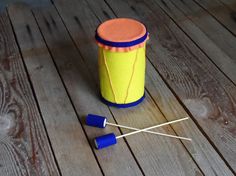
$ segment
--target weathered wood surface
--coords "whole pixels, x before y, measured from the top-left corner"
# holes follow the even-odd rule
[[[235,172],[236,147],[235,128],[235,110],[236,88],[209,60],[179,28],[163,13],[161,9],[156,6],[140,1],[138,3],[135,1],[127,1],[127,5],[122,1],[115,1],[109,0],[108,2],[114,11],[121,17],[130,17],[137,18],[145,23],[151,34],[151,45],[149,45],[147,55],[151,61],[171,88],[179,98],[188,110],[193,116],[199,126],[211,140],[213,144],[223,156],[226,161]]]
[[[51,4],[50,1],[46,0],[1,0],[0,3],[0,11],[4,11],[7,6],[13,3],[21,1],[19,2],[23,2],[28,4],[32,7],[44,7],[48,5],[49,4]]]
[[[201,169],[206,175],[215,175],[215,173],[220,175],[225,174],[233,175],[232,174],[228,169],[224,162],[215,151],[211,145],[199,130],[197,126],[193,123],[189,122],[186,127],[185,124],[178,125],[174,125],[173,127],[177,134],[181,136],[189,136],[193,139],[193,143],[189,145],[189,143],[184,143],[187,149],[190,153]],[[152,97],[161,110],[169,121],[175,117],[188,116],[188,115],[181,106],[178,101],[167,87],[162,80],[160,76],[155,70],[151,64],[149,60],[147,60],[146,85],[146,89],[151,93]],[[102,21],[104,21],[110,18],[115,18],[115,14],[112,13],[111,9],[102,1],[96,1],[95,4],[93,0],[88,0],[89,5],[93,10],[97,17]],[[228,170],[226,174],[225,170]]]
[[[229,7],[226,6],[221,2],[217,0],[207,0],[203,1],[199,0],[193,0],[200,6],[204,9],[214,17],[225,27],[236,36],[236,12],[232,11]],[[233,2],[236,3],[236,1]]]
[[[92,151],[88,141],[80,124],[63,85],[56,69],[48,51],[45,43],[41,35],[38,27],[33,17],[30,9],[24,4],[10,5],[8,9],[9,13],[23,57],[35,92],[48,133],[52,146],[62,174],[65,175],[102,175],[100,169]]]
[[[30,10],[28,6],[21,4],[14,5],[9,7],[9,12],[21,52],[35,93],[48,134],[58,167],[56,168],[49,146],[47,142],[42,150],[48,151],[39,159],[45,167],[44,162],[50,166],[42,175],[185,175],[234,175],[236,159],[235,124],[236,90],[235,86],[229,79],[236,83],[236,77],[235,60],[233,56],[234,42],[232,22],[227,16],[230,11],[226,4],[232,4],[232,0],[222,0],[225,14],[214,9],[209,2],[180,1],[182,2],[152,0],[148,1],[137,0],[121,1],[109,0],[105,1],[79,0],[55,0],[49,1],[42,0],[49,5],[52,1],[53,5]],[[97,47],[94,41],[94,31],[99,23],[115,16],[134,18],[144,22],[152,36],[146,51],[148,55],[146,81],[146,100],[136,108],[126,109],[109,108],[100,102],[98,94],[97,53]],[[157,131],[191,137],[193,141],[192,143],[144,134],[135,135],[118,141],[118,145],[99,151],[94,149],[92,139],[96,136],[112,132],[118,135],[129,131],[110,127],[103,130],[85,126],[84,118],[89,112],[106,116],[112,122],[140,128],[190,115],[191,120],[157,130]],[[6,175],[18,175],[19,169],[12,168],[16,162],[12,161],[12,163],[7,165],[8,170],[0,173]],[[37,168],[42,166],[33,167],[32,163],[24,163],[34,176],[38,172]],[[4,155],[0,155],[0,172],[3,167],[1,162],[5,161],[6,151]],[[212,27],[218,28],[221,33],[219,39],[215,38],[217,30]],[[27,77],[22,76],[21,82],[16,80],[20,87]],[[188,5],[192,6],[193,12],[187,10]],[[2,66],[5,70],[6,64],[4,60]],[[12,36],[10,41],[14,41],[13,34],[8,34]],[[17,58],[21,59],[16,48]],[[227,51],[225,44],[230,47]],[[32,98],[32,105],[36,104]],[[25,74],[22,66],[22,74]],[[221,4],[216,3],[214,7]],[[29,88],[31,98],[33,97]],[[26,140],[24,143],[31,143]],[[221,39],[224,44],[220,44]],[[225,75],[218,69],[219,67]],[[203,26],[206,22],[210,23]]]
[[[236,8],[236,1],[234,0],[218,0],[220,1],[227,7],[232,10],[234,10],[231,12],[235,12]],[[232,17],[234,17],[233,15]]]
[[[236,39],[231,33],[230,33],[214,18],[203,9],[191,0],[183,0],[183,2],[170,0],[175,6],[178,9],[188,18],[195,24],[203,31],[207,34],[207,36],[217,44],[223,51],[227,52],[227,53],[230,57],[235,59]]]
[[[34,10],[33,12],[43,35],[52,55],[71,98],[85,128],[88,138],[92,141],[94,137],[113,132],[118,135],[120,134],[119,129],[107,126],[105,130],[91,127],[84,125],[84,118],[89,113],[99,114],[107,117],[111,123],[115,123],[115,122],[109,109],[98,98],[98,89],[93,78],[89,75],[91,74],[87,68],[78,50],[75,46],[54,7],[48,9],[40,10]],[[117,146],[109,148],[106,150],[94,151],[105,175],[142,175],[142,173],[124,140],[121,140]],[[96,74],[95,70],[94,74]]]
[[[150,7],[155,11],[157,4],[172,18],[174,19],[176,24],[198,45],[204,53],[206,53],[211,60],[235,83],[236,83],[236,68],[235,70],[236,64],[235,59],[230,57],[227,53],[227,50],[225,51],[220,48],[217,43],[215,43],[212,39],[208,37],[207,33],[203,31],[187,17],[172,3],[168,0],[164,1],[165,3],[161,2],[163,1],[152,0],[150,2],[149,0]],[[156,9],[160,9],[159,7]]]
[[[0,13],[0,176],[7,176],[9,175],[14,176],[43,175],[59,175],[59,173],[53,157],[42,120],[35,100],[33,96],[27,76],[15,41],[13,32],[6,12]]]
[[[230,11],[230,16],[235,23],[236,23],[236,1],[234,0],[220,0],[225,7],[229,9],[230,9],[231,13]],[[233,31],[235,31],[235,29],[233,27],[235,26],[229,28]],[[224,8],[223,6],[222,8]],[[234,33],[235,35],[235,32]]]
[[[174,19],[176,23],[182,27],[183,29],[211,59],[235,84],[236,82],[235,71],[236,63],[236,57],[235,53],[236,47],[236,39],[232,33],[231,33],[214,18],[203,9],[191,0],[184,1],[175,1],[169,0],[163,1],[159,0],[155,0],[165,11],[169,15]],[[155,3],[150,3],[148,4],[153,10],[157,10]],[[154,6],[154,8],[151,7]]]
[[[74,59],[73,63],[80,58],[76,49],[73,49],[73,44],[69,36],[64,33],[66,31],[54,11],[48,12],[44,12],[40,11],[34,12],[37,20],[47,43],[52,52],[53,58],[61,58],[61,61],[55,60],[58,66],[59,71],[63,77],[64,81],[72,84],[66,84],[68,91],[71,96],[76,108],[78,108],[78,113],[82,111],[87,113],[91,110],[95,112],[102,112],[96,109],[95,106],[102,107],[104,106],[96,99],[98,95],[94,94],[98,90],[96,86],[97,82],[96,63],[97,51],[97,47],[93,40],[94,32],[94,27],[99,23],[95,16],[88,9],[90,8],[85,4],[79,4],[75,1],[72,7],[61,2],[59,7],[56,1],[54,4],[64,12],[60,12],[60,15],[65,18],[65,22],[69,31],[73,28],[76,32],[71,34],[74,40],[82,42],[79,49],[87,66],[90,65],[91,68],[82,67],[83,64],[75,65],[69,65],[67,69],[63,69],[64,65],[62,61],[65,60],[63,53],[68,53],[67,49],[63,49],[58,44],[59,49],[55,49],[55,43],[59,43],[58,39],[63,32],[63,40],[59,40],[63,47],[65,43],[69,43],[71,56],[70,58]],[[201,172],[194,163],[186,151],[178,141],[172,141],[166,138],[160,139],[153,136],[139,135],[127,139],[127,142],[135,156],[144,174],[149,175],[178,175],[182,173],[189,175],[197,173],[201,174]],[[164,119],[149,97],[148,101],[144,104],[142,109],[126,110],[123,111],[114,109],[111,110],[116,120],[120,123],[140,127],[144,127],[150,124],[160,123],[159,120],[164,121]],[[85,84],[78,84],[78,78],[79,70],[89,75],[89,70],[93,76],[84,80],[95,80],[93,81],[88,81],[93,83],[92,90],[92,97],[91,92],[87,93],[81,90],[81,86]],[[119,158],[112,160],[112,157],[109,161],[109,169],[103,168],[104,172],[108,173],[117,168],[117,173],[113,171],[113,174],[124,175],[128,173],[122,172],[124,165],[118,165],[112,169],[112,164],[114,166]],[[49,31],[48,26],[45,22],[44,17],[47,19],[50,15],[57,21],[57,28],[54,33],[54,37],[53,38]],[[107,151],[96,151],[98,159],[103,167],[104,164],[104,155],[106,155]],[[91,21],[85,24],[82,20],[83,14],[86,14],[86,19],[90,19]],[[183,156],[179,158],[176,155],[176,150],[180,150]],[[122,153],[116,152],[111,154],[115,157],[122,156]],[[167,159],[160,153],[166,153],[167,156],[174,156]],[[170,147],[162,147],[163,142],[168,143]],[[74,7],[78,11],[66,10]],[[81,30],[81,27],[85,29],[83,25],[87,25],[86,30]],[[144,116],[147,116],[145,121],[142,120]],[[153,112],[148,112],[148,109],[152,109]],[[81,26],[78,26],[78,21],[80,21]],[[152,150],[158,146],[158,150]],[[88,53],[92,53],[89,58]],[[92,109],[90,104],[94,104]],[[76,92],[81,95],[75,95]],[[166,129],[170,132],[171,132],[171,129]],[[78,38],[74,38],[75,34]],[[92,67],[94,71],[90,71]],[[188,160],[188,164],[184,163]],[[49,21],[49,25],[52,26],[52,25]],[[170,146],[175,146],[175,149]],[[150,116],[145,115],[149,113]],[[128,131],[122,130],[124,132]],[[88,134],[90,129],[89,127]]]

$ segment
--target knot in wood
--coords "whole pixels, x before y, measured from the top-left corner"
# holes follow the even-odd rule
[[[14,128],[15,124],[14,116],[13,118],[12,115],[8,114],[2,114],[4,115],[0,115],[0,135],[4,135],[2,136],[8,135],[8,133],[12,130],[10,129]]]

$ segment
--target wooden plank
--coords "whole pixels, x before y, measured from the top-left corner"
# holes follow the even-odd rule
[[[165,1],[164,5],[161,1],[157,1],[157,2],[166,13],[174,19],[176,23],[180,26],[183,31],[187,33],[190,38],[201,48],[201,50],[205,52],[209,57],[235,84],[236,82],[236,78],[234,75],[236,74],[236,70],[234,69],[236,65],[235,60],[232,58],[224,51],[212,40],[209,38],[207,34],[203,31],[195,24],[182,13],[169,1]],[[154,1],[152,1],[148,2],[154,6],[156,6],[156,5]]]
[[[161,1],[157,1],[157,2],[165,11],[168,15],[170,15],[181,28],[201,49],[201,50],[205,52],[209,57],[234,83],[236,83],[236,71],[235,66],[236,68],[236,62],[234,58],[232,58],[224,51],[212,40],[209,38],[207,34],[203,31],[195,24],[176,8],[171,2],[167,0],[168,1],[164,1],[166,5]],[[154,0],[152,0],[147,3],[151,6],[154,6],[153,8],[155,12],[155,6],[157,6],[157,5]],[[101,15],[105,16],[110,14],[108,14],[103,12],[104,10],[102,11],[97,11],[97,14],[98,12],[101,17]],[[132,17],[136,18],[135,15]]]
[[[221,24],[234,34],[235,37],[236,35],[236,13],[232,11],[229,7],[226,6],[221,2],[217,0],[208,0],[204,1],[198,0],[194,0],[195,2],[203,8],[209,13],[217,19]]]
[[[42,10],[43,9],[36,10],[35,8],[34,13],[43,35],[51,52],[60,73],[65,83],[72,100],[74,104],[78,114],[83,118],[89,113],[99,114],[108,117],[110,123],[115,123],[111,113],[107,106],[100,102],[98,98],[97,92],[98,88],[94,83],[94,79],[89,76],[91,74],[87,69],[83,60],[80,54],[74,44],[71,40],[69,35],[66,29],[56,11],[54,7],[51,8]],[[122,139],[118,146],[109,148],[110,149],[99,151],[95,150],[96,155],[105,175],[125,175],[129,172],[129,175],[142,175],[141,170],[140,170],[127,145]],[[113,132],[118,135],[121,134],[117,128],[107,127],[103,130],[84,126],[88,135],[91,140],[95,137],[107,133]],[[49,31],[53,30],[53,34]]]
[[[41,10],[38,12],[34,12],[36,13],[36,18],[38,19],[40,27],[42,28],[42,32],[44,33],[45,37],[48,42],[50,48],[51,46],[52,50],[52,54],[53,53],[55,58],[61,57],[64,55],[67,57],[68,56],[64,54],[62,54],[62,50],[54,50],[53,48],[55,47],[55,43],[60,43],[56,40],[60,40],[61,41],[58,36],[60,36],[64,33],[63,37],[67,36],[65,34],[64,34],[66,30],[62,30],[63,28],[62,24],[56,15],[54,11],[53,10],[49,16],[48,13],[43,13],[45,15],[41,15],[40,14],[39,12],[43,12]],[[57,23],[57,30],[58,28],[60,32],[53,33],[56,35],[52,39],[51,35],[49,35],[47,26],[44,21],[42,16],[45,16],[47,20],[50,15],[52,16],[53,16],[53,18]],[[73,77],[78,77],[79,74],[74,70],[78,70],[78,69],[79,68],[70,66],[73,69],[69,69],[69,70],[71,73],[69,75]],[[76,63],[76,61],[79,56],[76,56],[79,54],[75,52],[75,56],[69,58],[74,58],[73,64],[74,63]],[[69,38],[69,36],[66,37],[66,41],[71,43],[72,46],[69,48],[73,48],[73,44],[71,42]],[[65,79],[64,77],[65,83],[68,78],[68,73],[61,74],[65,76]],[[75,98],[74,100],[78,102],[78,97],[77,99],[76,95],[70,96]],[[80,88],[78,87],[82,85],[77,85],[75,84],[76,88],[77,86],[76,90],[80,90]],[[62,64],[58,65],[59,68],[66,64]],[[88,100],[88,96],[90,95],[86,95],[86,97],[85,102],[87,98]],[[92,98],[90,102],[93,102],[94,97]],[[70,91],[70,89],[72,88],[68,88],[69,93]],[[92,96],[94,96],[96,97],[93,92]],[[70,49],[70,53],[74,53],[71,51]],[[73,93],[75,91],[71,91],[72,94]],[[97,105],[101,106],[101,103]],[[119,174],[119,176],[121,172],[120,170]],[[80,100],[82,95],[81,93]],[[83,70],[82,68],[79,70]],[[87,75],[89,75],[88,73],[87,71]],[[65,39],[61,40],[64,41]],[[97,88],[93,89],[96,90]],[[81,103],[80,105],[77,106],[81,106]],[[81,110],[77,111],[80,112]],[[87,69],[85,68],[84,68],[85,70]],[[64,72],[63,69],[62,72]],[[81,100],[82,102],[84,101],[82,100]],[[97,152],[100,153],[100,152],[101,151]],[[77,80],[76,83],[78,82]],[[41,18],[39,17],[41,16]],[[81,63],[80,65],[82,65]],[[68,72],[67,70],[66,72]],[[75,82],[74,80],[73,82]],[[66,85],[68,85],[67,83]],[[74,87],[73,89],[75,89]],[[98,158],[100,158],[99,156]],[[72,76],[73,75],[75,76]],[[88,110],[89,112],[89,109]],[[91,109],[90,110],[91,112]],[[113,164],[114,166],[114,163]]]
[[[176,25],[170,18],[165,15],[159,7],[154,4],[147,4],[141,2],[137,3],[133,1],[128,1],[128,6],[125,2],[121,5],[116,1],[109,0],[108,2],[115,12],[120,16],[132,17],[137,16],[139,20],[144,21],[151,35],[151,45],[149,45],[147,54],[149,58],[169,86],[174,92],[192,115],[199,126],[207,135],[214,146],[223,156],[231,169],[235,169],[236,150],[236,142],[234,130],[235,124],[235,104],[236,88],[208,59],[197,47]]]
[[[31,7],[43,7],[48,5],[49,4],[51,3],[47,0],[20,0],[22,2],[29,4],[30,4]],[[19,0],[1,0],[0,3],[0,11],[4,10],[7,6],[11,4],[19,1]]]
[[[230,16],[235,23],[236,21],[236,1],[234,0],[218,0],[221,1],[224,5],[224,6],[230,9],[231,10],[230,15]]]
[[[174,126],[174,129],[179,135],[184,136],[188,134],[193,138],[193,145],[188,146],[188,143],[184,143],[184,144],[203,172],[207,175],[215,175],[215,173],[222,175],[226,175],[225,171],[229,171],[226,173],[230,175],[232,174],[224,163],[211,145],[198,129],[194,123],[189,123],[188,126],[184,126],[184,125],[180,128]],[[186,116],[188,115],[168,88],[162,80],[160,76],[154,69],[148,59],[147,61],[146,86],[146,88],[151,94],[154,100],[164,114],[168,120],[173,120],[173,117]],[[98,1],[97,0],[95,4],[92,0],[88,0],[89,4],[98,17],[103,21],[109,18],[113,18],[115,17],[111,10],[103,1]],[[129,15],[134,18],[138,16],[131,10],[129,5],[120,2],[120,3],[114,5],[118,7],[117,8],[125,10],[121,13],[125,13],[126,16]],[[201,145],[205,145],[204,147]],[[198,155],[195,154],[198,153]]]
[[[27,77],[14,37],[14,35],[6,12],[0,13],[0,175],[4,176],[8,175],[15,176],[42,175],[59,175],[59,173],[50,147],[42,120]]]
[[[174,5],[175,3],[176,8],[180,9],[181,12],[185,15],[205,33],[206,33],[208,37],[212,40],[224,51],[233,59],[235,60],[236,56],[235,57],[236,42],[236,38],[230,33],[221,25],[210,15],[195,3],[191,0],[181,2],[179,1],[174,1],[170,0]]]
[[[234,21],[235,23],[236,21],[236,1],[234,0],[218,0],[221,1],[224,5],[225,6],[231,10],[230,16]]]
[[[165,1],[165,5],[159,0],[155,1],[173,18],[180,26],[184,25],[183,29],[198,45],[211,59],[235,84],[236,82],[235,72],[236,62],[236,57],[235,53],[236,47],[236,39],[233,34],[226,29],[215,19],[195,3],[191,1],[182,2],[178,1]],[[192,28],[192,22],[199,29],[190,31],[185,28]],[[206,38],[202,38],[204,35],[198,35],[202,33],[205,33]],[[210,43],[214,42],[215,46]],[[190,25],[191,27],[185,27]],[[186,23],[188,24],[181,24]]]
[[[226,6],[230,9],[231,9],[233,13],[232,12],[233,17],[232,15],[233,19],[234,17],[235,12],[236,8],[236,4],[235,0],[218,0],[220,1]]]
[[[127,142],[136,158],[145,175],[178,175],[182,174],[191,175],[197,174],[201,175],[201,171],[197,167],[179,141],[171,140],[170,139],[142,134],[127,138]],[[84,62],[90,67],[88,70],[87,75],[92,75],[94,80],[96,78],[92,83],[97,82],[97,47],[94,41],[94,30],[99,22],[89,9],[86,3],[74,1],[72,2],[73,6],[68,4],[64,1],[57,1],[55,3],[59,10],[62,17],[67,25],[68,31],[76,31],[71,34],[76,44],[80,43],[79,51],[81,52]],[[124,110],[112,108],[111,110],[115,117],[118,123],[140,127],[144,127],[153,124],[165,121],[165,119],[147,94],[147,99],[140,107]],[[51,46],[50,46],[55,56],[55,58],[62,57],[63,53],[62,49],[58,50],[57,53],[53,50],[53,44],[57,43],[62,33],[66,36],[66,41],[71,42],[68,35],[67,37],[64,33],[63,25],[57,22],[57,31],[61,31],[63,32],[54,32],[58,35],[53,38],[54,43],[49,41],[53,39],[48,33],[48,29],[41,18],[42,31],[46,37],[45,38]],[[75,80],[78,75],[78,67],[72,65],[66,71],[70,70],[70,80],[74,80],[75,84],[73,86],[74,88],[67,83],[66,84],[71,95],[75,95],[75,92],[79,92],[79,84],[76,84]],[[94,98],[88,101],[91,103],[95,100],[94,93],[89,96],[90,92],[86,98],[92,97]],[[174,133],[170,128],[164,130],[169,133]],[[64,81],[67,82],[68,76],[64,76]],[[77,105],[79,98],[73,100]],[[93,92],[97,92],[98,88],[94,87]],[[127,174],[120,170],[118,174]],[[179,151],[184,155],[178,156]],[[54,20],[58,18],[52,14]],[[61,73],[67,75],[62,69]],[[79,57],[75,54],[74,59]],[[126,130],[122,130],[123,133],[128,131]],[[96,151],[100,153],[104,151]],[[99,155],[97,159],[101,159]],[[104,150],[105,152],[110,149]],[[80,98],[82,102],[84,100]],[[82,95],[78,97],[83,97]],[[59,70],[60,66],[58,66]]]
[[[9,6],[8,10],[25,63],[31,79],[39,104],[52,146],[61,171],[62,175],[102,175],[88,141],[79,122],[56,69],[34,19],[30,10],[25,4],[17,4]]]
[[[93,142],[93,138],[102,134],[114,132],[119,135],[119,130],[117,129],[107,127],[105,130],[84,126],[84,117],[89,113],[94,113],[104,115],[109,118],[109,121],[115,123],[108,108],[97,99],[96,88],[93,83],[93,80],[89,79],[88,75],[90,74],[86,69],[80,55],[69,37],[67,32],[55,10],[51,12],[45,10],[43,14],[43,9],[38,10],[40,11],[35,10],[35,14],[48,46],[62,76],[76,108],[77,112],[89,139]],[[62,123],[58,123],[57,129],[61,129],[62,136],[68,133],[74,136],[67,136],[68,139],[60,139],[62,147],[66,149],[54,153],[60,153],[65,151],[77,159],[73,161],[65,160],[64,157],[58,157],[58,162],[64,167],[68,167],[68,172],[75,172],[74,175],[78,175],[78,173],[84,172],[83,175],[98,175],[100,171],[96,171],[96,165],[91,159],[86,151],[87,146],[79,146],[72,148],[68,148],[67,145],[73,142],[82,143],[86,143],[86,139],[78,136],[76,138],[77,133],[82,135],[78,125],[72,132],[74,124],[78,124],[78,121],[72,113],[74,111],[67,107],[70,107],[66,97],[60,96],[58,102],[63,102],[61,107],[52,107],[52,110],[57,109],[56,114],[62,114],[61,118]],[[125,142],[121,139],[119,146],[103,151],[94,151],[105,175],[127,175],[128,172],[131,175],[142,175],[142,174],[129,149]],[[33,78],[37,83],[43,85],[47,83],[43,81],[46,73],[51,80],[44,80],[51,84],[44,88],[40,85],[40,90],[44,89],[45,92],[49,92],[49,94],[43,96],[42,98],[46,96],[51,99],[60,95],[54,95],[52,91],[55,89],[61,89],[58,82],[60,82],[51,59],[48,55],[48,52],[45,51],[45,54],[41,56],[34,54],[35,63],[39,62],[43,70]],[[26,22],[30,26],[35,45],[31,46],[36,50],[39,48],[43,50],[47,50],[45,45],[42,42],[42,37],[30,12],[21,8],[21,11],[17,14],[25,14],[17,18],[19,22],[18,29],[20,30],[19,25],[25,26]],[[50,106],[42,102],[46,112]],[[35,73],[29,64],[29,72]],[[54,122],[48,122],[50,128]],[[60,94],[65,95],[62,93],[57,91],[56,94]],[[36,76],[41,78],[43,80],[39,80]],[[71,167],[76,166],[78,170]],[[83,160],[83,155],[85,155],[85,160]],[[26,30],[23,34],[27,35]],[[22,19],[27,19],[27,21],[23,21]],[[64,174],[68,176],[73,174]],[[57,100],[53,100],[53,102],[57,102]]]

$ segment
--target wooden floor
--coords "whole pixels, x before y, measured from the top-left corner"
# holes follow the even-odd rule
[[[0,19],[0,176],[26,176],[31,175],[46,176],[50,175],[81,176],[96,176],[100,175],[117,176],[147,175],[152,176],[205,175],[209,176],[214,175],[224,176],[235,175],[236,171],[236,0],[99,0],[44,0],[44,6],[39,1],[34,1],[37,5],[16,2],[9,4],[6,8],[2,0]],[[118,109],[106,106],[99,100],[98,92],[97,53],[97,46],[94,40],[94,33],[96,28],[102,21],[118,17],[128,17],[137,19],[146,24],[151,36],[147,46],[146,97],[143,103],[134,108],[126,109]],[[117,145],[101,150],[96,150],[93,145],[93,137],[113,132],[117,135],[129,132],[129,130],[119,129],[112,127],[101,129],[85,126],[84,119],[88,112],[106,116],[110,122],[141,128],[187,116],[191,120],[155,130],[157,131],[192,138],[192,142],[184,141],[147,134],[138,134],[119,140]]]

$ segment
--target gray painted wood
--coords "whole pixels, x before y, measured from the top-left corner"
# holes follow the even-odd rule
[[[31,79],[33,86],[41,111],[55,155],[59,165],[62,175],[102,175],[100,169],[84,133],[75,113],[55,67],[36,23],[29,8],[24,4],[15,4],[8,7],[9,13],[23,57],[25,63]]]
[[[21,59],[10,23],[6,12],[0,13],[0,176],[17,176],[40,175],[59,175],[59,173],[53,156],[42,120],[35,100]]]

